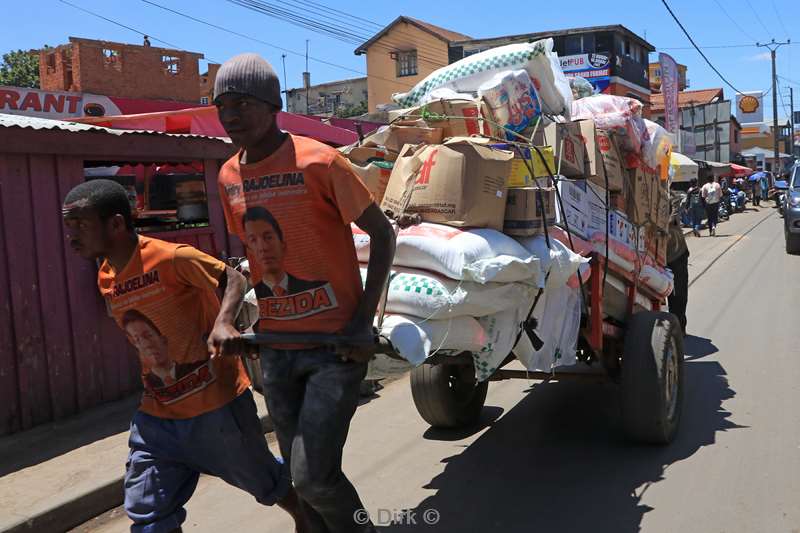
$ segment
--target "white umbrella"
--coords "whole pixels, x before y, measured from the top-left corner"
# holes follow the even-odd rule
[[[673,151],[671,155],[670,165],[674,170],[673,182],[688,182],[692,179],[697,179],[698,177],[699,165],[687,156]]]

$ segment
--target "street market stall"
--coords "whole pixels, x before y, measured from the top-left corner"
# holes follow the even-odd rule
[[[699,168],[698,164],[688,157],[677,152],[672,152],[670,161],[670,165],[674,170],[673,182],[687,182],[698,178]]]
[[[109,169],[135,169],[128,183],[134,201],[136,171],[153,168],[164,169],[150,193],[154,212],[136,220],[140,230],[163,239],[187,243],[213,254],[236,252],[238,244],[230,241],[217,195],[216,176],[220,164],[235,152],[231,144],[222,139],[193,135],[114,130],[77,123],[0,114],[0,228],[0,251],[6,260],[0,262],[0,339],[0,436],[53,420],[58,420],[99,404],[123,397],[141,387],[137,360],[120,330],[112,323],[96,286],[96,266],[65,249],[60,207],[65,193],[84,180],[109,175]],[[202,208],[202,220],[181,221],[177,209],[192,205]]]

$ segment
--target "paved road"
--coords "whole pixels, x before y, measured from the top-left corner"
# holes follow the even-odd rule
[[[690,295],[684,420],[677,440],[669,447],[633,447],[621,437],[618,392],[612,385],[556,384],[516,381],[492,383],[481,428],[464,435],[429,430],[414,412],[406,378],[393,383],[357,412],[345,456],[345,466],[360,491],[370,513],[387,523],[390,514],[380,509],[413,510],[418,524],[408,527],[397,523],[378,528],[383,532],[599,532],[622,533],[638,531],[671,533],[800,532],[800,351],[797,332],[800,321],[800,258],[784,254],[781,221],[770,207],[737,215],[718,228],[718,238],[689,238],[691,252],[690,279],[694,279]],[[262,508],[247,495],[205,477],[189,506],[185,531],[291,531],[280,510]],[[81,527],[77,531],[126,532],[128,522],[119,509]],[[424,525],[425,511],[433,509],[440,517],[438,525]]]

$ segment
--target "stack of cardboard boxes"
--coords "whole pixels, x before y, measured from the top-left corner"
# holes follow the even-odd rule
[[[519,237],[540,234],[546,225],[555,224],[588,241],[603,241],[607,236],[634,250],[641,249],[663,266],[665,260],[666,232],[669,216],[669,196],[666,182],[659,179],[659,172],[646,167],[628,154],[622,153],[614,134],[598,128],[592,119],[535,126],[531,134],[533,145],[503,142],[502,132],[494,131],[490,121],[484,121],[488,109],[481,100],[438,100],[422,107],[395,112],[393,123],[369,137],[358,147],[347,147],[343,152],[384,209],[396,214],[417,213],[425,221],[461,227],[486,227]]]

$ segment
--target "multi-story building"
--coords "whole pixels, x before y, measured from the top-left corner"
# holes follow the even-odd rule
[[[203,54],[178,50],[154,47],[147,44],[135,45],[70,37],[69,44],[40,50],[40,77],[41,89],[47,91],[63,91],[125,98],[167,100],[198,103],[204,93],[199,71],[199,60],[203,58]]]
[[[649,78],[651,91],[656,92],[661,92],[661,64],[658,62],[651,62],[649,65]],[[678,71],[679,75],[678,86],[678,91],[685,91],[689,86],[689,81],[687,78],[687,66],[678,63]]]
[[[476,39],[408,17],[399,17],[354,52],[366,55],[369,90],[369,110],[375,111],[378,105],[390,103],[392,94],[406,91],[433,71],[470,55],[499,46],[553,37],[555,50],[561,59],[562,68],[567,76],[582,76],[589,80],[598,92],[632,97],[648,103],[650,94],[648,54],[656,49],[650,43],[621,25],[593,27],[532,33],[484,39]]]
[[[338,115],[343,116],[355,116],[367,113],[368,91],[368,77],[362,77],[325,83],[302,88],[290,89],[286,91],[286,104],[288,112],[302,114],[328,116]]]
[[[401,15],[365,43],[355,50],[355,55],[366,55],[368,82],[368,104],[370,112],[375,112],[378,105],[390,103],[392,94],[405,92],[436,70],[450,63],[450,42],[472,39],[470,36],[445,29],[423,21]]]

